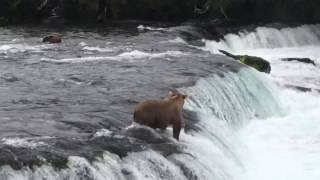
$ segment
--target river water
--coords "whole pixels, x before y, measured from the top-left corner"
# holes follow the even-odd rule
[[[241,30],[236,34],[226,34],[220,41],[208,40],[204,29],[191,25],[171,26],[142,25],[133,23],[103,27],[12,27],[0,29],[0,105],[0,179],[58,179],[138,179],[182,179],[251,180],[272,179],[315,180],[320,177],[320,173],[317,168],[320,164],[320,127],[320,96],[319,92],[320,86],[320,25],[310,25],[278,29],[267,27],[258,27],[252,31]],[[179,142],[172,138],[172,128],[164,132],[137,125],[132,126],[132,112],[136,103],[143,100],[163,98],[169,90],[178,90],[189,95],[183,110],[184,128]],[[248,54],[262,57],[270,61],[272,70],[270,75],[258,72],[218,53],[218,48],[237,54]],[[40,38],[52,33],[59,33],[63,38],[62,44],[43,44]],[[289,57],[312,58],[316,65],[292,61],[288,62],[280,59]],[[311,91],[303,92],[294,87],[302,87]]]

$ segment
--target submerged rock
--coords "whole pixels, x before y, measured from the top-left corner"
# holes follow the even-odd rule
[[[280,60],[285,61],[297,61],[305,63],[313,64],[315,67],[315,62],[309,58],[284,58]]]
[[[12,74],[5,74],[1,76],[1,78],[8,82],[14,82],[19,81],[19,78],[18,78]]]
[[[61,37],[60,37],[56,35],[49,35],[51,36],[47,36],[43,38],[42,42],[55,43],[61,43],[62,42]]]
[[[286,84],[285,87],[289,88],[294,89],[301,92],[316,92],[320,93],[320,89],[316,89],[308,87],[299,86],[295,85]]]
[[[266,60],[262,58],[254,56],[242,55],[234,55],[228,52],[223,50],[219,50],[219,52],[220,52],[227,56],[239,61],[243,64],[250,66],[261,72],[270,73],[271,69],[270,63]]]

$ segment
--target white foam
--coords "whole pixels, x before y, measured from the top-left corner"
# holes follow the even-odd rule
[[[179,37],[176,38],[168,41],[170,43],[174,43],[177,44],[175,43],[180,44],[188,44],[185,40]]]
[[[314,45],[320,45],[320,25],[305,25],[300,27],[292,28],[283,28],[279,30],[274,28],[260,27],[256,28],[254,32],[241,32],[237,34],[228,34],[224,36],[224,38],[217,42],[215,41],[209,41],[205,40],[206,45],[206,49],[215,52],[216,49],[221,49],[237,53],[251,49],[270,48],[295,47]]]
[[[235,147],[236,143],[236,138],[233,134],[228,124],[221,121],[212,116],[200,116],[200,122],[196,125],[201,128],[200,132],[193,132],[192,135],[186,134],[182,131],[181,135],[181,139],[179,143],[183,144],[185,154],[178,154],[170,157],[184,166],[195,175],[199,179],[215,179],[219,180],[230,179],[237,179],[237,177],[243,173],[242,170],[241,164],[239,164],[237,159],[238,153]]]
[[[23,39],[17,38],[13,39],[12,38],[11,42],[19,42],[23,41]]]
[[[80,42],[79,45],[82,46],[87,46],[87,43],[85,42]]]
[[[153,151],[145,151],[141,152],[135,153],[130,153],[128,156],[123,159],[124,166],[126,171],[128,172],[130,179],[135,180],[155,180],[164,179],[162,180],[169,179],[182,180],[186,180],[186,178],[183,174],[180,168],[178,167],[158,153]]]
[[[165,31],[169,29],[165,28],[156,28],[148,26],[140,25],[136,28],[139,30],[143,30],[158,31]]]
[[[83,50],[87,51],[91,51],[106,52],[113,52],[113,49],[111,48],[107,48],[109,47],[102,48],[97,46],[95,47],[94,47],[87,46],[83,47]]]
[[[180,51],[169,51],[157,53],[148,53],[137,50],[134,50],[134,51],[122,53],[123,54],[118,55],[118,57],[125,59],[133,59],[148,58],[148,59],[164,57],[164,56],[168,56],[177,57],[187,54]]]
[[[6,51],[12,48],[12,46],[8,45],[1,45],[0,48],[0,50],[5,51]]]
[[[320,97],[318,94],[308,93],[300,93],[288,90],[284,90],[282,97],[286,97],[286,103],[288,107],[288,115],[282,118],[271,118],[265,121],[257,120],[253,121],[238,133],[244,143],[247,147],[247,152],[244,157],[246,160],[246,168],[247,172],[242,179],[247,180],[257,180],[255,179],[265,180],[269,179],[280,180],[286,179],[297,180],[306,179],[311,180],[315,180],[319,179],[320,175],[318,168],[320,165],[320,118]]]
[[[22,44],[8,44],[0,45],[0,52],[7,53],[17,53],[30,51],[31,52],[43,52],[43,50],[50,49],[55,45],[48,44],[38,45],[31,45],[24,43]]]
[[[0,167],[0,178],[7,180],[30,180],[28,179],[41,180],[45,179],[48,180],[55,180],[68,179],[73,180],[84,179],[105,180],[106,178],[109,180],[124,180],[126,179],[121,172],[121,159],[115,155],[114,155],[107,152],[103,154],[103,157],[98,159],[92,163],[81,157],[73,156],[69,157],[67,165],[67,168],[63,169],[56,168],[46,162],[43,162],[44,164],[40,166],[34,166],[33,168],[25,167],[20,170],[15,170],[8,166],[4,166]]]
[[[98,131],[94,134],[94,137],[108,136],[112,135],[112,131],[111,131],[107,129],[102,129]]]
[[[54,168],[49,163],[44,162],[43,166],[30,168],[26,167],[20,170],[15,170],[8,166],[4,166],[0,167],[0,177],[9,180],[27,180],[31,177],[34,179],[43,179],[54,180],[69,179],[71,180],[84,179],[105,180],[106,178],[109,180],[124,180],[128,179],[137,180],[169,180],[167,179],[176,180],[186,180],[186,177],[182,173],[181,169],[165,158],[158,153],[153,151],[142,151],[144,152],[131,153],[126,157],[122,159],[115,155],[107,152],[104,153],[102,157],[91,163],[82,157],[72,156],[68,158],[67,168],[63,169]]]
[[[43,142],[40,140],[51,138],[51,137],[32,138],[22,138],[15,137],[11,138],[2,138],[0,142],[3,144],[15,147],[21,147],[32,148],[36,148],[42,146],[47,146],[48,144],[44,142]]]
[[[46,62],[64,63],[74,63],[85,62],[96,61],[109,59],[110,60],[114,60],[109,58],[111,57],[99,57],[89,56],[89,57],[73,58],[56,59],[50,58],[42,58],[39,60]]]
[[[144,59],[142,60],[149,59],[167,57],[178,57],[182,56],[187,55],[187,54],[180,51],[169,51],[158,53],[148,53],[136,50],[134,50],[129,52],[125,52],[115,56],[92,56],[76,58],[52,59],[54,58],[41,58],[41,61],[49,62],[64,63],[77,63],[95,61],[108,60],[117,61],[121,61],[126,60],[130,62],[139,59]]]

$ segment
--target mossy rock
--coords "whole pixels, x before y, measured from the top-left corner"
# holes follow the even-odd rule
[[[262,58],[253,56],[242,55],[244,56],[241,56],[240,61],[242,63],[252,67],[261,72],[270,73],[271,69],[270,63]]]

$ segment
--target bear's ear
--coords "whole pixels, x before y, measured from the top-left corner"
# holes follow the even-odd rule
[[[169,91],[168,96],[169,99],[172,100],[177,99],[178,98],[178,94],[175,93],[171,91]]]

